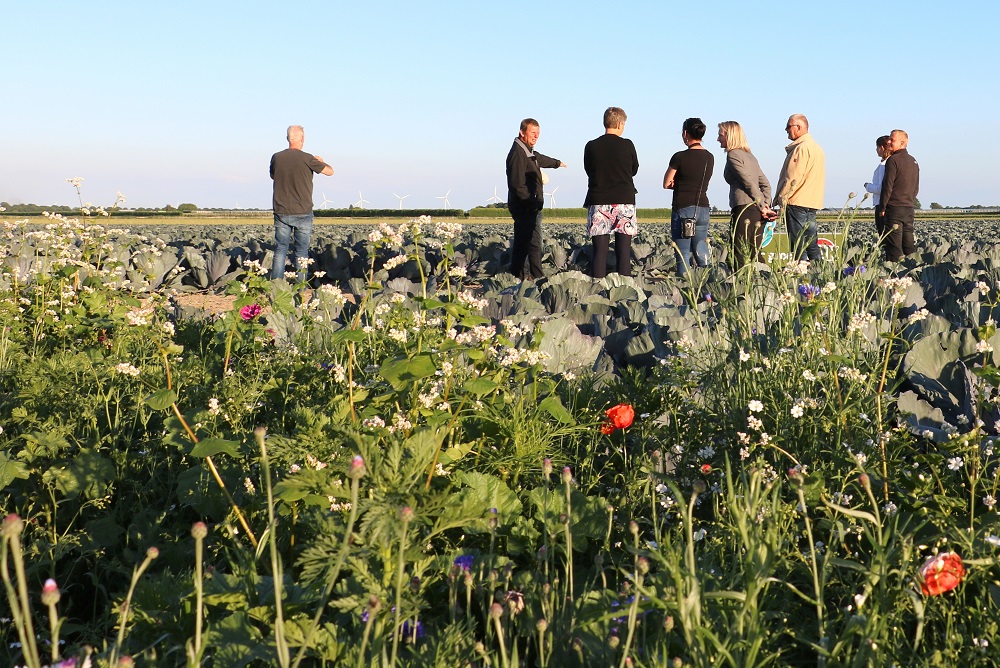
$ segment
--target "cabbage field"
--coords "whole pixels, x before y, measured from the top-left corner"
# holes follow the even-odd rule
[[[668,225],[643,223],[633,246],[635,275],[590,279],[590,249],[582,225],[545,224],[544,280],[522,283],[508,274],[510,221],[470,225],[429,219],[316,227],[309,284],[268,280],[272,235],[270,225],[119,225],[114,216],[4,222],[0,247],[0,459],[3,665],[116,666],[731,666],[996,665],[1000,657],[1000,441],[1000,252],[997,221],[918,221],[918,253],[896,265],[878,260],[872,227],[848,211],[824,230],[847,238],[814,264],[789,262],[727,270],[724,223],[712,226],[714,266],[676,278]],[[193,293],[228,295],[224,312],[209,312],[184,299]]]

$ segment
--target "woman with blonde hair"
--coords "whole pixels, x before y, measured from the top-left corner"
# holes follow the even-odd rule
[[[718,124],[718,142],[728,155],[722,176],[730,187],[729,205],[732,213],[731,224],[733,232],[732,267],[735,272],[749,261],[759,262],[765,221],[775,217],[768,205],[771,197],[771,187],[756,158],[751,152],[744,132],[737,121],[726,121]]]

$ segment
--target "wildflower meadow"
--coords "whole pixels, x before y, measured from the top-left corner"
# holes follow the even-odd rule
[[[426,218],[354,229],[324,251],[306,283],[267,280],[271,255],[259,245],[235,253],[210,244],[207,251],[118,227],[103,209],[73,218],[4,222],[0,247],[0,464],[3,663],[21,666],[561,666],[993,666],[1000,660],[1000,516],[997,512],[1000,414],[1000,248],[968,239],[924,238],[916,255],[898,264],[881,263],[850,202],[836,224],[849,241],[818,262],[747,266],[732,274],[721,264],[677,278],[667,269],[673,250],[654,234],[637,245],[636,276],[592,279],[580,271],[581,248],[548,239],[547,261],[558,267],[547,279],[531,284],[497,271],[471,228]],[[221,314],[192,312],[177,301],[183,293],[209,288],[229,295],[233,307]]]

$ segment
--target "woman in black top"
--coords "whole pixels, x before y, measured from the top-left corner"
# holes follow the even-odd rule
[[[677,274],[683,277],[693,260],[699,267],[708,267],[710,257],[707,242],[710,212],[707,191],[714,166],[714,157],[701,145],[707,126],[698,118],[687,118],[682,127],[682,139],[688,149],[673,154],[663,181],[664,189],[673,189],[671,233],[675,246],[675,256],[677,260]],[[692,219],[696,222],[694,236],[685,238],[682,233],[684,219]]]
[[[631,276],[631,239],[637,232],[634,177],[638,170],[638,162],[634,144],[629,140],[621,137],[627,117],[622,108],[610,107],[604,113],[605,134],[587,143],[584,153],[584,167],[588,177],[588,190],[584,204],[588,209],[587,229],[593,245],[592,277],[603,278],[607,272],[607,257],[610,234],[614,231],[616,248],[616,270],[620,275]]]

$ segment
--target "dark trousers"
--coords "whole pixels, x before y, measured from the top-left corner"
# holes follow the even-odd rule
[[[760,251],[763,238],[764,225],[762,221],[761,211],[755,204],[737,206],[733,208],[731,223],[733,231],[733,251],[732,265],[734,272],[749,262],[761,262]]]
[[[515,277],[522,278],[529,277],[534,279],[543,278],[544,274],[541,265],[542,229],[542,211],[511,212],[514,223],[514,232],[512,246],[511,272]],[[525,259],[528,265],[528,274],[525,273]]]
[[[886,236],[885,246],[886,260],[891,261],[899,261],[904,256],[912,254],[916,251],[914,237],[914,208],[903,206],[885,206],[884,225]]]
[[[593,253],[592,266],[592,277],[597,278],[604,278],[607,273],[607,258],[609,246],[610,234],[592,236]],[[623,276],[631,276],[631,235],[615,232],[616,269],[617,273]]]

